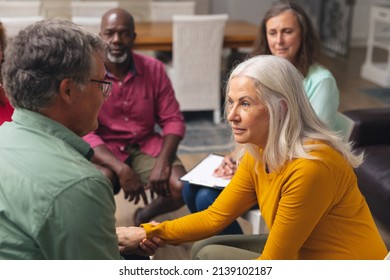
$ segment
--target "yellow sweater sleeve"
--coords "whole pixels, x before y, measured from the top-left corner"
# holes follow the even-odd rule
[[[349,163],[337,152],[329,146],[324,145],[320,150],[310,153],[318,159],[297,159],[290,162],[278,172],[267,173],[262,166],[258,166],[256,171],[254,158],[247,154],[243,158],[236,173],[230,183],[209,208],[201,212],[196,213],[171,221],[167,221],[155,226],[148,224],[143,224],[148,237],[158,236],[170,244],[176,244],[195,241],[215,235],[258,202],[263,217],[270,231],[265,247],[258,259],[383,259],[387,252],[386,248],[375,225],[368,207],[357,185],[356,177]]]
[[[213,204],[206,210],[188,215],[171,221],[166,221],[156,226],[149,224],[141,224],[146,231],[148,237],[158,236],[164,240],[169,244],[179,244],[185,242],[190,242],[200,240],[217,234],[221,231],[238,217],[247,211],[257,203],[256,194],[254,188],[254,183],[251,177],[246,170],[241,169],[241,163],[235,175],[227,187],[221,193]],[[245,161],[245,155],[242,161]]]

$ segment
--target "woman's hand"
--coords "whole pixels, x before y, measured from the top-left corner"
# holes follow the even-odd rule
[[[225,156],[220,165],[214,170],[213,175],[213,176],[218,177],[225,179],[231,179],[236,171],[237,169],[237,165],[233,158],[232,159],[231,155],[226,155],[228,156]]]

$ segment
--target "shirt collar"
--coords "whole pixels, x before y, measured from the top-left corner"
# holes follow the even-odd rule
[[[23,126],[29,127],[60,139],[72,147],[76,150],[87,159],[90,160],[94,153],[89,144],[86,142],[72,131],[63,125],[43,115],[26,109],[16,108],[12,118],[14,122]]]

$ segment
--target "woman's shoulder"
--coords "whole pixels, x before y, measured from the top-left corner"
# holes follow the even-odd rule
[[[324,66],[318,63],[316,63],[312,65],[309,67],[308,75],[307,73],[306,79],[315,79],[334,78],[333,74]]]
[[[318,140],[306,141],[304,145],[308,152],[308,154],[313,158],[299,158],[295,160],[295,163],[300,166],[306,166],[306,168],[309,166],[315,166],[319,167],[320,166],[328,168],[330,166],[337,165],[340,163],[346,163],[345,159],[333,146],[328,143],[324,141]]]

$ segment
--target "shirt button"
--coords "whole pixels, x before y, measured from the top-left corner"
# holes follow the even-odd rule
[[[123,147],[122,145],[120,148],[121,151],[124,151],[125,149],[124,145]]]
[[[129,103],[126,101],[124,101],[124,105],[127,105]]]
[[[126,117],[123,119],[127,122],[129,120],[128,117]]]

